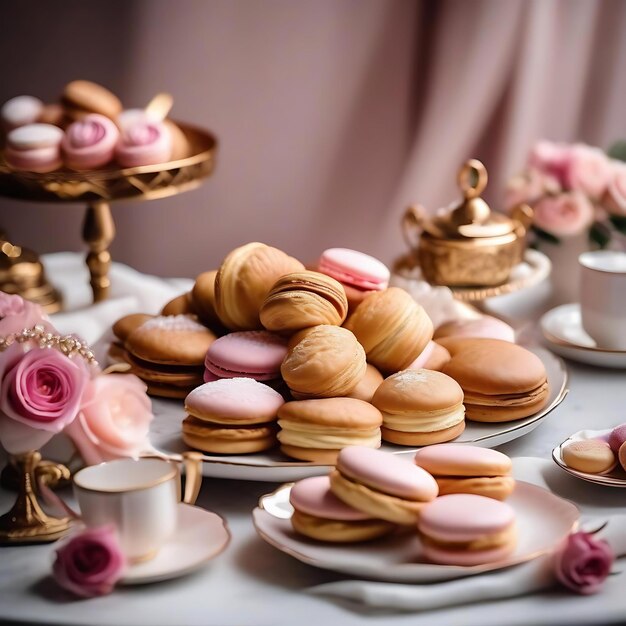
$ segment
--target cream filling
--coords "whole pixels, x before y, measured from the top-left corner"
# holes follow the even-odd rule
[[[417,413],[407,414],[401,415],[382,412],[383,418],[383,426],[391,430],[411,433],[428,432],[433,432],[450,428],[464,421],[465,407],[461,404],[450,411],[446,409],[445,412],[433,412],[429,414]]]
[[[370,447],[378,447],[381,442],[380,427],[362,430],[337,429],[319,425],[294,423],[284,420],[278,420],[280,430],[277,436],[280,443],[304,448],[323,449],[339,449],[351,445],[360,445]]]

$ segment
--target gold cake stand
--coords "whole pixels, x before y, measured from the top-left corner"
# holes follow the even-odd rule
[[[89,271],[94,303],[108,298],[110,287],[109,271],[111,262],[109,248],[115,236],[115,226],[109,203],[120,200],[147,200],[163,198],[196,188],[214,170],[217,140],[211,133],[187,124],[175,122],[183,132],[190,145],[190,156],[162,164],[120,169],[111,166],[103,169],[77,172],[64,169],[44,174],[17,171],[9,167],[0,154],[0,196],[34,202],[67,203],[82,203],[87,205],[83,226],[82,236],[89,249],[86,260]]]

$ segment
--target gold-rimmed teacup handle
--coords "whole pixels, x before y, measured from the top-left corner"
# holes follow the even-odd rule
[[[406,243],[411,250],[415,250],[419,244],[419,240],[423,227],[422,225],[424,220],[425,212],[424,206],[417,204],[408,207],[403,216],[401,224],[403,236]]]
[[[202,454],[195,451],[188,451],[183,453],[183,464],[185,471],[185,487],[183,501],[188,504],[195,504],[201,487],[202,479]]]
[[[457,176],[457,182],[466,199],[477,197],[481,195],[485,188],[488,182],[488,176],[487,171],[483,163],[477,159],[468,159],[461,167]]]

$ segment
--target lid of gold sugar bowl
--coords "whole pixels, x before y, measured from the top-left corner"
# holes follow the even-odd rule
[[[431,219],[422,206],[415,205],[408,208],[403,221],[403,231],[409,246],[415,249],[424,276],[430,283],[452,286],[479,286],[496,285],[506,281],[513,266],[521,260],[524,246],[524,237],[532,219],[532,209],[526,205],[517,206],[510,217],[500,212],[492,211],[481,195],[487,184],[488,176],[486,168],[480,160],[470,159],[461,166],[457,178],[458,185],[463,194],[463,198],[449,207],[438,210]]]

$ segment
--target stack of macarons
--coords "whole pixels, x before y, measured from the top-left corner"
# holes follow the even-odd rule
[[[83,80],[69,82],[64,88],[59,103],[47,104],[32,96],[18,96],[7,101],[0,110],[0,121],[6,137],[5,160],[12,169],[42,173],[54,171],[64,166],[72,170],[90,170],[102,168],[113,162],[122,167],[131,167],[157,164],[186,157],[190,152],[190,144],[182,130],[171,121],[158,118],[154,112],[140,109],[124,110],[118,96],[99,84]]]
[[[574,440],[563,446],[561,454],[564,463],[569,467],[578,471],[591,474],[603,474],[613,471],[618,465],[626,472],[626,422],[615,427],[604,437]]]
[[[299,481],[291,488],[290,501],[293,508],[291,523],[294,531],[306,537],[325,542],[358,542],[379,538],[398,528],[415,528],[421,540],[423,558],[433,563],[471,566],[505,559],[515,548],[517,539],[514,508],[494,497],[495,492],[487,488],[490,497],[484,496],[485,484],[478,480],[474,485],[461,476],[457,488],[442,494],[441,487],[447,484],[439,477],[435,478],[423,467],[404,458],[366,447],[350,446],[340,451],[335,469],[328,475]],[[470,453],[455,465],[442,462],[454,458],[455,452],[450,445],[434,446],[440,451],[433,462],[438,471],[471,472],[474,476],[509,471],[502,459]],[[451,454],[447,457],[440,452],[449,449]]]

